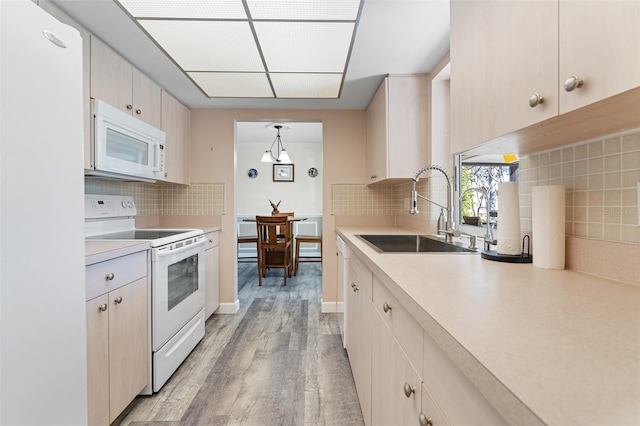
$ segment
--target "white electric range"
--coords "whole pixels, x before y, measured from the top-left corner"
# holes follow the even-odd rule
[[[85,195],[85,239],[90,240],[140,240],[149,242],[151,249],[151,328],[152,366],[152,390],[157,393],[204,336],[205,325],[204,306],[205,261],[204,254],[206,240],[202,229],[135,229],[136,208],[131,196]]]

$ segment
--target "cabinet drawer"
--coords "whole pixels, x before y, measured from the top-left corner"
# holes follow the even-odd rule
[[[141,278],[147,276],[147,251],[140,252],[87,266],[86,269],[86,300],[90,300],[94,298]]]
[[[424,385],[443,414],[451,425],[479,424],[486,425],[506,425],[507,423],[494,408],[484,397],[477,388],[457,367],[425,330],[424,335],[424,356],[423,377]]]
[[[433,426],[443,426],[449,424],[437,405],[433,400],[430,395],[427,389],[422,385],[422,410],[421,412],[430,423]]]
[[[356,257],[352,257],[348,259],[348,264],[351,268],[355,276],[353,277],[360,290],[364,292],[370,300],[372,296],[372,281],[373,275],[370,269],[361,261]],[[351,283],[346,284],[351,286]]]
[[[213,231],[215,232],[210,232],[205,234],[206,240],[205,250],[207,250],[219,245],[220,241],[220,232],[218,231]]]
[[[377,277],[374,277],[373,284],[373,302],[378,312],[390,329],[418,373],[422,378],[423,348],[423,331],[421,327]],[[385,305],[389,308],[385,313]]]

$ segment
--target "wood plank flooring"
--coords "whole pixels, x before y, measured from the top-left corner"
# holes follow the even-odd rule
[[[157,395],[138,397],[116,421],[116,425],[148,426],[226,425],[364,425],[349,363],[342,343],[336,314],[324,314],[320,313],[321,289],[321,265],[311,263],[301,264],[297,277],[287,278],[287,287],[282,287],[282,270],[271,270],[259,288],[256,263],[239,265],[238,274],[240,310],[236,315],[214,315],[207,321],[205,337]]]

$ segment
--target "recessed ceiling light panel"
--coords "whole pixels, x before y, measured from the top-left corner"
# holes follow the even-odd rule
[[[338,98],[342,80],[342,74],[315,74],[293,73],[272,73],[270,76],[277,98]]]
[[[269,84],[266,74],[262,73],[229,73],[207,72],[187,72],[187,75],[210,97],[221,97],[234,98],[238,97],[251,98],[274,98],[273,93]]]
[[[178,21],[156,20],[141,20],[140,24],[172,58],[184,71],[218,71],[265,72],[264,67],[248,22],[210,21]]]
[[[247,19],[246,14],[241,0],[152,0],[117,0],[134,18],[167,18],[182,19],[186,18],[209,19]]]
[[[252,19],[261,20],[323,20],[330,21],[343,20],[356,21],[360,4],[360,0],[246,0]]]
[[[344,72],[354,28],[354,23],[284,22],[254,22],[257,35],[269,72]]]

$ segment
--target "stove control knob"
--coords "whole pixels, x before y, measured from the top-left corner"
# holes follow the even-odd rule
[[[121,204],[124,209],[125,207],[126,209],[127,205],[126,201],[122,201]]]

